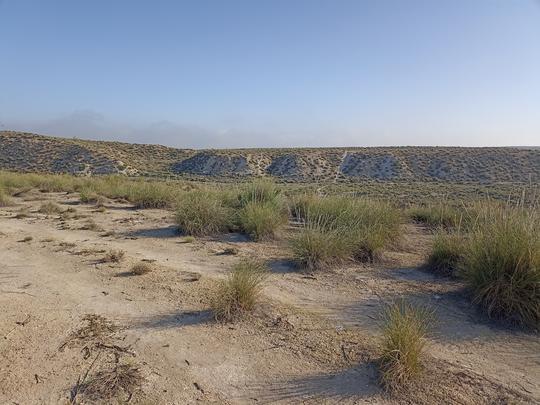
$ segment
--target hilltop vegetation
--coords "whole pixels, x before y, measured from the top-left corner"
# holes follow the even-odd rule
[[[540,150],[532,148],[466,148],[444,147],[378,147],[372,148],[252,149],[204,150],[177,149],[158,145],[134,144],[48,137],[34,134],[4,131],[0,135],[0,169],[31,172],[86,174],[122,174],[138,176],[229,179],[248,178],[256,176],[269,176],[287,182],[325,182],[352,183],[364,181],[391,182],[471,182],[489,184],[505,182],[524,183],[540,181]]]

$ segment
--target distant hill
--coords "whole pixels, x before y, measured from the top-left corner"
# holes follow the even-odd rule
[[[270,176],[289,182],[332,181],[351,182],[365,180],[390,181],[441,181],[486,183],[509,182],[525,183],[530,181],[540,183],[540,149],[532,147],[506,148],[408,147],[258,149],[203,150],[179,149],[157,145],[96,141],[61,138],[9,131],[0,131],[0,169],[23,171],[93,175],[118,173],[133,176],[163,176],[223,178],[246,178],[252,176]]]

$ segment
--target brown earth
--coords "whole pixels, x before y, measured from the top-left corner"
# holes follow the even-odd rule
[[[254,176],[270,176],[289,182],[357,182],[361,181],[432,182],[470,182],[487,184],[504,182],[519,183],[540,182],[540,148],[467,148],[445,147],[385,147],[363,148],[275,149],[199,150],[178,149],[157,145],[134,144],[48,137],[39,135],[9,131],[0,131],[0,169],[60,173],[91,174],[111,174],[118,173],[130,175],[191,177],[200,178],[248,178]]]
[[[71,403],[115,403],[116,399],[142,404],[243,403],[378,403],[441,403],[466,404],[540,403],[540,339],[533,333],[510,329],[487,320],[472,307],[460,282],[436,277],[421,269],[432,236],[428,230],[416,225],[405,225],[405,237],[375,265],[351,265],[307,275],[294,268],[285,240],[287,232],[276,242],[255,243],[236,233],[216,238],[201,238],[189,244],[175,229],[170,212],[163,210],[136,210],[125,204],[109,201],[104,212],[78,202],[77,194],[41,193],[33,190],[15,198],[16,206],[0,208],[0,404],[48,404]],[[438,320],[429,339],[426,377],[413,390],[392,398],[378,388],[376,367],[379,314],[384,303],[401,296],[433,307]],[[271,271],[262,302],[253,315],[233,324],[216,324],[208,309],[208,295],[239,258],[255,256],[268,261]],[[46,216],[37,211],[43,200],[57,201],[64,210],[75,207],[75,211]],[[132,276],[129,271],[131,265],[145,259],[154,269],[146,275]],[[125,251],[125,258],[118,263],[106,263],[101,259],[112,249]],[[238,248],[238,255],[222,255],[227,247]]]

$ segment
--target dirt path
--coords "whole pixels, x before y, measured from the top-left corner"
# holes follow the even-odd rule
[[[133,390],[131,401],[143,403],[202,403],[307,402],[384,403],[393,401],[380,393],[371,361],[371,345],[377,334],[377,317],[384,302],[402,296],[434,306],[439,320],[429,347],[431,356],[453,370],[452,382],[467,385],[462,398],[456,396],[455,403],[468,403],[510,397],[531,401],[540,398],[540,343],[537,336],[501,328],[485,320],[471,308],[458,283],[436,278],[411,266],[420,263],[428,238],[422,229],[408,228],[406,247],[390,253],[383,266],[352,267],[309,276],[295,271],[282,244],[256,244],[234,234],[217,240],[207,239],[186,243],[175,231],[168,212],[161,210],[138,210],[113,202],[105,212],[97,212],[92,206],[76,205],[76,195],[40,194],[35,201],[17,200],[17,206],[0,209],[0,403],[60,403],[75,395],[75,400],[85,400],[82,387],[77,394],[77,380],[125,363],[139,371],[143,382]],[[240,256],[256,255],[268,260],[273,270],[265,290],[266,301],[254,318],[230,326],[212,323],[207,298],[217,279],[222,278],[238,257],[218,254],[227,246],[238,247]],[[106,335],[76,340],[88,314],[98,315],[114,325]],[[68,219],[36,213],[43,197],[59,201],[63,208],[75,207],[77,211]],[[135,278],[127,273],[131,264],[143,259],[151,261],[155,271]],[[119,264],[99,262],[109,249],[124,250],[126,258]],[[29,209],[29,217],[13,218],[23,205]],[[91,218],[94,230],[86,229]]]

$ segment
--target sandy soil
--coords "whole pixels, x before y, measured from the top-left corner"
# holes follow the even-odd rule
[[[236,234],[187,242],[176,232],[170,213],[164,210],[133,210],[129,205],[111,201],[103,213],[90,205],[79,204],[77,195],[30,192],[17,198],[15,206],[0,208],[0,404],[116,403],[115,401],[146,404],[235,403],[540,403],[540,341],[537,334],[507,328],[486,320],[470,305],[463,287],[456,281],[436,277],[420,269],[430,242],[430,232],[418,226],[407,225],[405,239],[374,266],[350,266],[310,275],[296,270],[284,242],[256,243]],[[432,306],[438,319],[428,345],[427,377],[412,391],[391,398],[378,387],[375,363],[377,356],[378,317],[383,304],[400,296]],[[243,255],[265,258],[271,269],[261,305],[252,316],[233,324],[215,324],[208,309],[208,297],[215,285]],[[63,210],[74,207],[77,212],[47,215],[36,212],[45,199],[58,202]],[[131,265],[142,260],[150,262],[154,271],[138,277],[130,274]],[[120,263],[105,263],[101,260],[111,248],[125,251],[125,257]],[[238,255],[221,255],[225,247],[237,247]],[[112,374],[115,378],[107,383],[110,393],[98,384]],[[115,393],[112,380],[127,389]],[[120,372],[128,368],[130,379]]]

